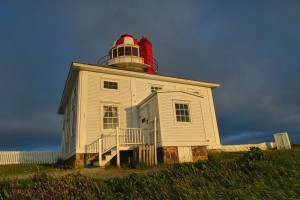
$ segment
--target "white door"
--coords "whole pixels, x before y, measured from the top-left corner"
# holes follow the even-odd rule
[[[139,127],[142,128],[143,132],[143,134],[144,140],[147,144],[150,139],[148,133],[148,105],[143,108],[144,109],[139,110]]]
[[[179,162],[181,163],[184,162],[192,162],[192,156],[191,147],[189,146],[187,147],[177,147],[178,149]]]

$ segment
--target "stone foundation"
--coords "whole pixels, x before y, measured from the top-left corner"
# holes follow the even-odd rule
[[[179,163],[178,149],[176,146],[172,146],[170,147],[161,147],[157,148],[157,150],[158,162],[166,164]],[[191,149],[192,157],[192,161],[195,162],[203,160],[207,160],[208,158],[207,150],[205,146],[192,146]]]
[[[179,162],[178,151],[177,147],[176,146],[174,147],[160,147],[157,149],[158,155],[158,161],[166,164],[178,163]]]
[[[83,153],[80,153],[76,154],[72,156],[66,160],[64,161],[68,164],[74,167],[75,168],[84,168],[85,164],[84,162],[84,158],[85,154]]]
[[[170,164],[175,163],[179,163],[178,148],[175,146],[169,146],[165,147],[161,147],[157,148],[157,159],[159,163]],[[206,160],[208,159],[207,154],[207,150],[205,146],[192,146],[191,148],[192,154],[192,158],[193,162],[196,162],[202,160]],[[66,164],[67,163],[71,165],[75,168],[84,168],[86,164],[85,161],[85,156],[87,156],[87,154],[81,153],[77,153],[77,154],[72,156],[66,160]],[[127,152],[121,151],[121,162],[129,164],[128,163],[132,162],[132,152]]]
[[[192,146],[191,149],[192,150],[192,154],[193,162],[195,162],[203,160],[207,160],[208,158],[207,150],[205,146]]]

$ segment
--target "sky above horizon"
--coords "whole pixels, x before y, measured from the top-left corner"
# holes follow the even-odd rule
[[[0,104],[0,150],[59,150],[61,143],[62,116],[56,114],[70,66],[73,61],[95,64],[103,56],[107,54],[113,42],[125,33],[129,33],[139,40],[145,34],[151,40],[155,57],[159,64],[159,74],[221,83],[221,87],[213,91],[217,120],[222,144],[257,143],[274,140],[273,134],[285,131],[289,133],[291,142],[300,144],[300,1],[263,0],[191,1],[86,1],[15,1],[1,0],[0,5],[0,89],[1,93]]]

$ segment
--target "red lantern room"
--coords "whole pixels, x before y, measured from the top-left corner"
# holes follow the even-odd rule
[[[157,73],[158,69],[157,61],[153,57],[152,48],[152,44],[148,38],[144,35],[139,41],[129,34],[123,34],[118,40],[114,42],[113,46],[110,50],[108,55],[102,58],[98,62],[98,64],[103,65],[107,65],[113,67],[117,67],[123,69],[135,71],[142,71],[154,74]]]

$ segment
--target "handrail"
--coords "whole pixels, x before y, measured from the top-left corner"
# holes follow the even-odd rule
[[[106,135],[102,135],[102,153],[104,153],[108,151],[114,147],[115,147],[117,143],[116,140],[116,135],[117,137],[116,131],[114,131]]]
[[[106,55],[102,57],[98,60],[97,65],[107,65],[108,63],[109,58],[110,60],[109,55]]]
[[[117,165],[120,166],[120,147],[123,146],[134,146],[141,145],[145,144],[145,136],[142,128],[116,128],[116,130],[106,135],[102,134],[100,138],[94,141],[87,145],[86,146],[86,153],[98,153],[99,155],[99,165],[102,166],[102,158],[101,160],[102,155],[116,147],[117,155]],[[149,145],[149,140],[148,143]]]
[[[112,148],[116,146],[116,132],[114,131],[106,135],[104,135],[102,134],[100,138],[99,138],[87,145],[86,146],[86,153],[99,153],[99,149],[101,148],[102,153],[104,153],[108,151]]]
[[[86,153],[98,153],[99,151],[99,139],[100,139],[102,138],[98,138],[98,139],[94,141],[87,145],[86,146]]]
[[[124,146],[131,145],[135,145],[144,144],[145,141],[142,129],[140,128],[121,128],[119,129],[120,131],[119,135],[120,139],[120,145]]]
[[[155,72],[158,72],[158,64],[157,60],[153,57],[149,58],[146,59],[141,56],[127,55],[123,54],[125,55],[119,55],[113,58],[128,57],[132,57],[130,58],[134,57],[143,58],[144,62],[144,63],[148,63],[148,61],[151,62],[152,60],[153,64],[153,67]],[[109,54],[106,55],[102,57],[98,60],[97,65],[108,65],[108,61],[111,59]]]

